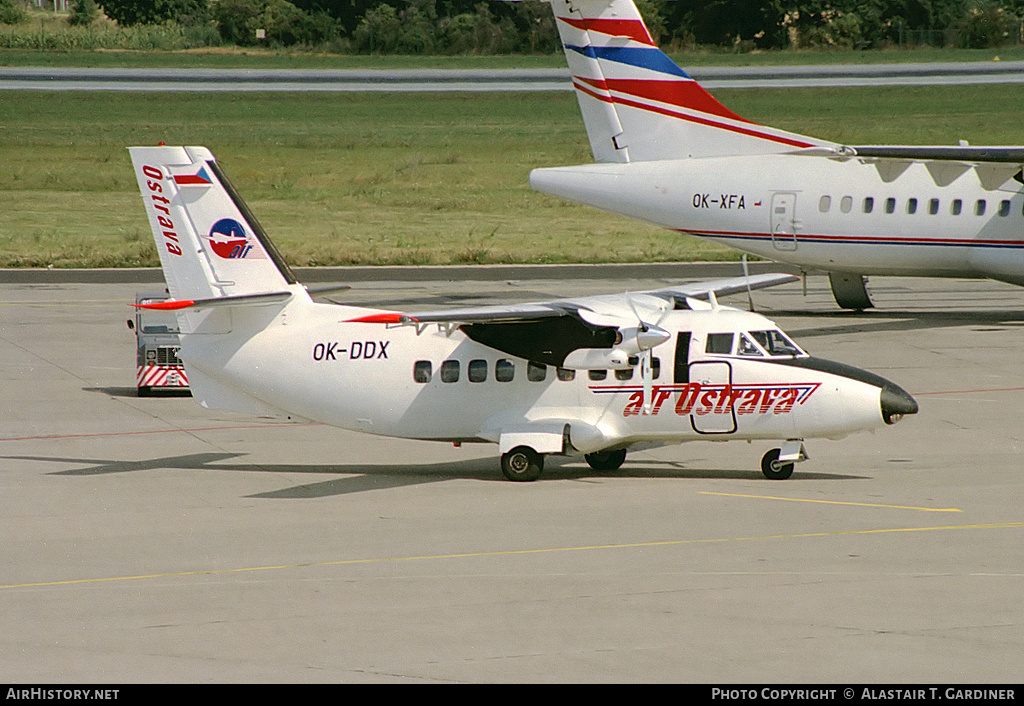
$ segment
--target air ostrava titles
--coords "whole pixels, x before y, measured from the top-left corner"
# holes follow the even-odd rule
[[[694,382],[683,385],[663,386],[653,386],[650,415],[658,414],[674,394],[678,395],[673,406],[674,413],[678,415],[739,414],[789,414],[795,405],[804,403],[817,388],[817,383],[798,385],[708,385]],[[645,402],[643,389],[632,392],[623,412],[623,416],[628,417],[642,414]]]
[[[162,195],[163,189],[161,183],[165,177],[159,169],[146,164],[143,168],[143,172],[149,179],[146,183],[148,188],[151,192],[152,205],[154,209],[164,214],[157,213],[157,220],[162,230],[166,249],[172,254],[181,256],[182,254],[175,226],[170,216],[170,211],[167,207],[171,200]]]

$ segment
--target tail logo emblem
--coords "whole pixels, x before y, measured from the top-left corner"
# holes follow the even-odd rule
[[[249,256],[253,249],[242,223],[230,218],[224,218],[219,220],[212,226],[208,239],[211,248],[216,255],[224,259],[243,259]]]

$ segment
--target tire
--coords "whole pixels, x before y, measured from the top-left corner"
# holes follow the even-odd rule
[[[590,454],[586,454],[584,457],[589,466],[596,471],[613,471],[619,469],[625,461],[627,452],[624,448],[618,450],[598,452]]]
[[[512,481],[521,482],[535,481],[539,478],[543,470],[543,457],[531,448],[526,446],[518,446],[501,456],[501,469],[506,478]]]
[[[794,468],[794,463],[779,463],[780,449],[776,448],[768,451],[763,457],[761,463],[761,469],[764,476],[769,479],[774,480],[783,480],[787,479],[792,475]]]

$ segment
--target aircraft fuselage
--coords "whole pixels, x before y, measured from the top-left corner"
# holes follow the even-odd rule
[[[985,168],[957,162],[935,163],[780,154],[751,157],[720,157],[538,169],[531,172],[530,183],[536,190],[690,234],[705,237],[743,251],[810,270],[882,275],[979,277],[1024,284],[1024,185],[999,173],[994,178],[1001,184],[984,184]]]
[[[652,351],[657,361],[649,405],[641,378],[632,366],[619,370],[572,370],[530,363],[471,340],[460,331],[431,326],[417,333],[416,327],[345,322],[348,307],[319,305],[287,306],[271,321],[254,323],[261,330],[236,348],[223,344],[224,333],[184,336],[181,354],[192,375],[216,377],[213,393],[198,399],[209,407],[229,407],[254,414],[286,409],[288,414],[362,432],[417,439],[499,442],[509,430],[546,429],[560,437],[567,424],[571,449],[583,452],[619,445],[674,443],[689,440],[832,438],[894,422],[883,398],[886,385],[913,404],[905,392],[867,373],[801,355],[775,358],[742,350],[740,337],[744,332],[774,330],[774,324],[759,315],[732,309],[669,312],[660,324],[673,335]],[[229,388],[246,394],[233,398],[218,393]],[[245,324],[236,313],[233,329]]]

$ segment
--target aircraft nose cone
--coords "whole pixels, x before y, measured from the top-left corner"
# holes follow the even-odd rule
[[[894,424],[905,415],[917,413],[919,408],[917,403],[906,391],[891,383],[887,383],[881,388],[880,403],[882,415],[886,424]]]

